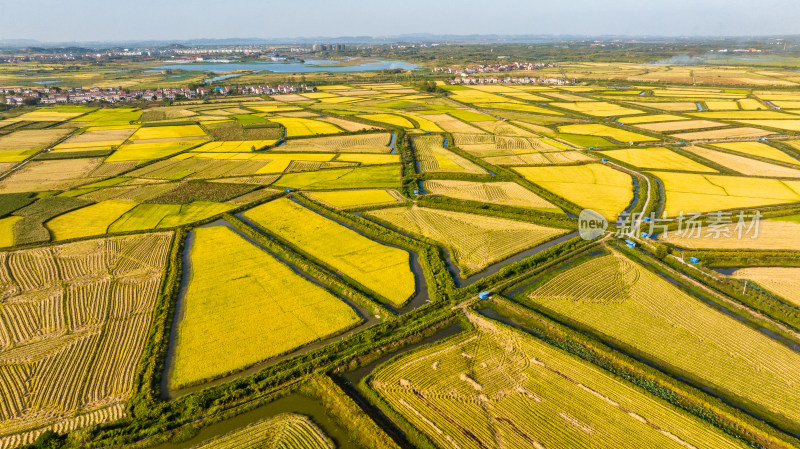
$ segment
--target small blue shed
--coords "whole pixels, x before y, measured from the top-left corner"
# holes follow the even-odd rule
[[[285,191],[287,193],[291,193],[293,190],[290,188],[286,188]]]
[[[636,243],[630,240],[626,239],[625,241],[627,246],[631,248],[635,248],[636,247]]]
[[[650,222],[650,217],[644,217],[643,220],[645,222]]]
[[[491,293],[487,291],[483,291],[478,294],[479,299],[484,300],[489,298],[491,294]]]
[[[689,261],[694,264],[696,264],[700,262],[699,258],[695,257],[690,257]]]
[[[645,239],[649,238],[649,234],[645,232],[641,232],[641,237]]]
[[[414,195],[419,195],[419,190],[415,190],[413,191]]]
[[[607,159],[605,158],[601,158],[601,162],[607,162]]]

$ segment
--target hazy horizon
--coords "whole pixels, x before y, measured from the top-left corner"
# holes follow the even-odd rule
[[[209,0],[158,2],[151,0],[141,0],[134,5],[94,0],[67,0],[56,3],[46,0],[31,0],[24,2],[0,0],[0,7],[10,18],[0,30],[0,39],[30,39],[45,42],[79,42],[214,39],[284,39],[350,36],[388,36],[410,34],[467,35],[545,35],[661,37],[710,37],[767,36],[800,34],[795,18],[800,17],[800,3],[786,0],[763,0],[758,2],[735,0],[688,0],[652,1],[620,0],[600,3],[589,0],[575,0],[567,4],[557,4],[537,0],[521,3],[510,0],[495,0],[490,3],[473,0],[428,2],[420,0],[409,0],[389,9],[385,3],[360,0],[343,0],[338,2],[308,1],[297,7],[274,1],[234,0],[226,2],[224,8]]]

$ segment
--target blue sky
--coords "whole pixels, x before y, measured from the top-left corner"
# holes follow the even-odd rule
[[[800,34],[800,2],[795,0],[575,0],[567,1],[513,0],[307,0],[303,1],[245,0],[0,0],[0,39],[37,39],[43,41],[68,41],[252,37],[265,38],[311,36],[393,35],[411,33],[458,34],[520,34],[643,35],[684,36]]]

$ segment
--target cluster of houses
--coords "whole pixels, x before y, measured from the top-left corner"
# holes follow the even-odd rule
[[[15,106],[33,102],[40,104],[80,103],[101,102],[116,103],[130,101],[151,101],[174,100],[180,97],[188,99],[203,98],[214,95],[263,95],[286,94],[301,92],[316,92],[317,88],[312,86],[285,83],[271,86],[260,85],[238,86],[226,86],[211,88],[204,88],[190,89],[186,87],[176,88],[163,88],[131,91],[114,88],[108,88],[104,89],[96,87],[86,89],[80,88],[70,88],[60,89],[47,87],[39,88],[0,88],[0,94],[5,94],[5,104]]]
[[[455,74],[493,73],[527,70],[536,70],[544,68],[557,67],[558,63],[524,62],[514,62],[510,63],[480,65],[473,67],[437,67],[433,68],[433,73],[437,72]]]
[[[538,84],[563,85],[577,84],[577,80],[573,78],[572,80],[562,77],[502,77],[500,78],[491,76],[489,77],[479,77],[469,76],[463,74],[450,80],[450,84]]]

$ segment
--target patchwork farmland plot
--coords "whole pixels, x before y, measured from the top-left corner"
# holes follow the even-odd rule
[[[733,277],[754,281],[770,291],[780,296],[796,306],[800,306],[800,268],[792,267],[749,267],[735,270]]]
[[[399,203],[406,201],[396,190],[376,189],[370,190],[357,190],[323,191],[306,194],[308,197],[332,207],[342,209]]]
[[[592,209],[598,212],[610,221],[616,221],[617,217],[629,205],[633,198],[633,189],[632,178],[627,174],[599,164],[587,164],[575,166],[541,167],[514,167],[515,171],[519,172],[526,179],[582,207]]]
[[[567,233],[568,231],[507,219],[414,206],[385,209],[367,212],[368,215],[397,227],[406,232],[422,235],[438,242],[453,251],[454,260],[463,267],[462,272],[469,273],[478,272],[495,262],[503,260],[513,255]]]
[[[312,420],[304,416],[295,414],[284,414],[259,421],[244,428],[236,430],[195,447],[197,449],[286,449],[291,448],[314,449],[333,449],[335,444],[314,424]]]
[[[800,354],[752,328],[690,296],[666,280],[619,254],[615,253],[592,259],[557,275],[527,295],[529,300],[554,313],[616,342],[669,370],[675,370],[703,384],[712,385],[730,399],[746,401],[770,419],[797,421],[800,411],[795,405],[800,398],[800,391],[790,387],[800,381],[800,374],[793,367],[800,363]],[[774,395],[773,391],[782,391],[782,395]]]
[[[688,150],[698,155],[715,163],[745,175],[766,177],[785,178],[800,178],[800,170],[789,168],[783,166],[761,161],[755,160],[749,157],[741,156],[697,146],[689,147]]]
[[[786,237],[796,235],[800,230],[800,223],[775,219],[760,220],[757,225],[748,219],[739,228],[739,218],[735,215],[731,218],[731,222],[727,227],[728,231],[720,234],[706,231],[697,233],[693,232],[685,233],[669,232],[665,235],[659,237],[659,240],[685,248],[692,249],[747,250],[789,250],[800,251],[800,240]]]
[[[415,291],[414,277],[410,269],[410,255],[406,251],[377,243],[288,199],[279,199],[256,207],[244,213],[245,217],[264,229],[289,242],[294,246],[387,299],[393,304],[399,306],[405,303]]]
[[[178,325],[174,365],[171,377],[172,388],[184,386],[206,379],[221,376],[319,339],[336,334],[361,322],[355,311],[345,303],[324,289],[305,279],[268,253],[249,242],[225,226],[201,227],[194,231],[196,236],[191,248],[191,278],[183,300],[185,313]]]
[[[56,246],[0,253],[0,294],[4,299],[0,307],[0,347],[2,351],[0,358],[0,405],[0,435],[18,432],[69,419],[77,412],[97,412],[87,425],[120,418],[122,413],[116,409],[133,394],[135,373],[149,332],[152,313],[160,287],[171,238],[170,232],[99,239]],[[74,428],[76,421],[65,429]]]
[[[499,182],[487,183],[451,180],[431,180],[425,182],[424,186],[426,190],[432,194],[442,195],[458,199],[482,202],[527,208],[538,209],[550,212],[562,213],[559,208],[529,190],[514,182]]]
[[[770,205],[800,202],[800,181],[790,180],[786,181],[735,176],[710,175],[666,172],[653,172],[663,183],[666,196],[665,210],[669,216],[676,216],[681,212],[706,212],[730,209],[742,209]]]
[[[602,151],[603,154],[638,168],[650,169],[692,171],[697,172],[715,173],[717,171],[666,148],[661,147],[647,148],[636,147],[636,148],[612,150]]]
[[[439,135],[432,136],[421,136],[413,138],[413,142],[419,161],[420,170],[427,173],[442,172],[467,173],[474,174],[488,174],[483,168],[463,157],[443,147],[443,137]]]
[[[379,367],[371,377],[369,386],[398,414],[417,428],[440,447],[474,448],[489,447],[579,447],[610,448],[629,447],[712,448],[745,447],[740,443],[705,423],[643,393],[632,385],[535,338],[480,317],[472,316],[477,329],[404,355]]]

